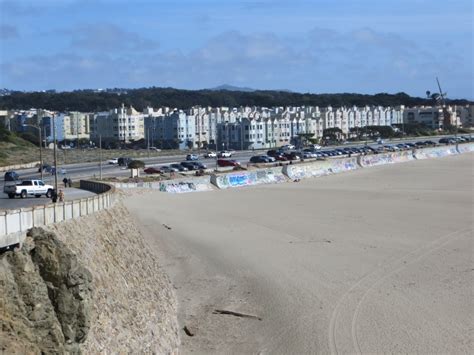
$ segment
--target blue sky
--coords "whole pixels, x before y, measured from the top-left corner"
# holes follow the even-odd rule
[[[427,89],[435,92],[437,75],[449,97],[474,99],[473,50],[473,8],[471,0],[353,0],[133,0],[0,0],[0,87],[22,90],[67,90],[87,88],[168,86],[189,89],[209,88],[224,84],[264,89],[286,89],[299,92],[324,93],[354,92],[371,94],[381,92],[395,93],[402,91],[415,96],[424,96]]]

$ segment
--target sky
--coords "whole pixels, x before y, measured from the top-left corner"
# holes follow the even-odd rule
[[[424,97],[427,90],[437,91],[436,76],[449,98],[474,99],[474,79],[473,6],[471,0],[215,0],[0,0],[0,88],[31,91],[52,89],[63,90],[108,88],[171,87],[186,89],[212,88],[224,84],[257,89],[271,89],[315,93],[337,93],[348,92],[369,94],[405,92],[413,96]]]

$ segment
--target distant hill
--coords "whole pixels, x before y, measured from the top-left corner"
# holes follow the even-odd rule
[[[419,105],[431,105],[435,104],[434,100],[425,98],[412,97],[402,92],[394,94],[382,93],[372,95],[353,93],[320,94],[300,93],[271,90],[231,91],[227,89],[215,90],[182,90],[171,88],[164,88],[152,87],[151,88],[125,89],[121,95],[106,91],[96,92],[89,90],[66,92],[13,92],[9,95],[0,96],[0,109],[20,109],[41,108],[59,111],[72,111],[91,112],[107,110],[119,107],[123,104],[132,106],[139,110],[149,107],[159,107],[166,106],[181,109],[185,109],[198,105],[205,107],[218,107],[261,106],[265,107],[284,106],[318,106],[322,107],[361,106],[370,105],[391,106],[404,105],[409,107]],[[446,100],[451,104],[469,104],[468,100]],[[226,85],[222,86],[230,88]]]
[[[208,90],[214,91],[218,91],[222,90],[229,91],[251,92],[257,91],[254,89],[246,87],[242,87],[234,86],[226,84],[224,84],[213,88],[211,88]]]

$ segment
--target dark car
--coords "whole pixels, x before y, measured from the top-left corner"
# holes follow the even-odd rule
[[[128,165],[132,160],[131,158],[127,157],[121,157],[119,158],[118,159],[118,165],[121,166],[128,166]]]
[[[186,156],[186,160],[189,161],[194,161],[199,159],[198,155],[194,154],[189,154]]]
[[[156,167],[147,167],[149,168],[145,168],[144,171],[147,174],[161,174],[162,172],[160,168]]]
[[[452,138],[441,138],[439,141],[440,144],[452,144],[456,143],[456,140],[451,137]]]
[[[47,164],[44,164],[38,168],[38,172],[44,171],[46,172],[50,172],[52,168],[51,165]]]
[[[286,152],[285,154],[284,152],[284,157],[288,160],[299,160],[301,159],[299,155],[297,153],[293,152]]]
[[[260,156],[252,156],[249,161],[252,163],[267,163],[271,162],[268,156],[262,155],[258,155]]]
[[[273,157],[276,161],[285,161],[289,160],[285,157],[283,152],[279,150],[269,150],[267,153],[267,154],[269,157]]]
[[[197,161],[194,161],[190,164],[193,164],[195,168],[195,170],[203,170],[207,168],[207,166],[206,165],[202,163]]]
[[[197,170],[196,166],[193,162],[187,161],[183,161],[185,162],[181,162],[180,165],[181,165],[189,170]]]
[[[267,153],[267,155],[273,157],[282,155],[282,152],[277,150],[268,150]]]
[[[218,159],[217,161],[217,165],[220,167],[240,167],[240,163],[238,161],[229,159]]]
[[[426,146],[427,145],[436,145],[436,143],[434,141],[428,140],[424,142]]]
[[[419,141],[415,143],[415,146],[418,147],[422,147],[426,145],[426,142],[420,141]]]
[[[4,181],[19,181],[20,179],[20,178],[19,174],[14,171],[7,171],[4,175]]]

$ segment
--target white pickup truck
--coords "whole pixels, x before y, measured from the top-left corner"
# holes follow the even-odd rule
[[[4,186],[4,192],[11,199],[15,198],[15,196],[19,196],[22,198],[26,198],[27,196],[31,196],[40,197],[44,195],[48,198],[52,197],[53,186],[45,184],[42,180],[24,180],[15,184],[9,184]]]

